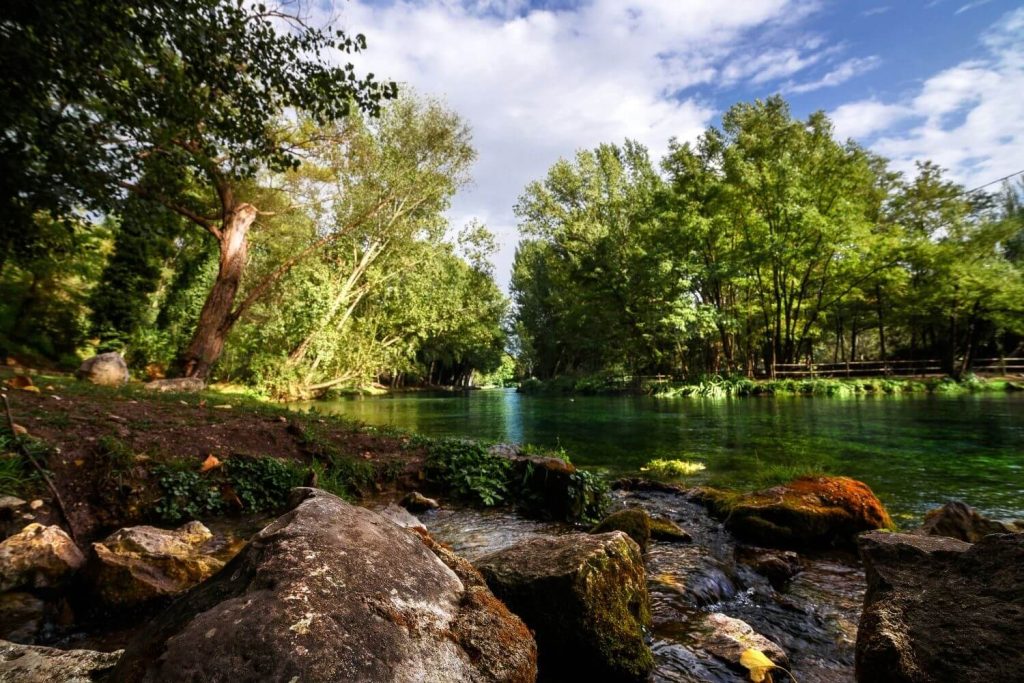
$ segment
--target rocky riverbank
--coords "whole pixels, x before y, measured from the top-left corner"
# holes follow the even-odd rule
[[[610,493],[597,479],[558,459],[460,441],[433,441],[270,408],[210,403],[201,396],[44,387],[38,392],[11,389],[17,456],[44,459],[62,502],[29,476],[26,496],[0,498],[0,639],[0,680],[570,680],[742,681],[765,674],[802,681],[998,680],[1020,662],[1013,645],[1024,632],[1019,525],[985,519],[961,504],[930,513],[915,536],[870,532],[892,526],[883,507],[863,483],[839,477],[812,477],[754,493],[688,490],[644,480],[619,481]],[[956,604],[971,604],[969,619],[958,613]]]

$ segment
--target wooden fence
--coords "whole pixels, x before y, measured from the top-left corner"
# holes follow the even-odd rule
[[[815,363],[775,364],[775,377],[782,378],[827,377],[872,377],[881,376],[904,377],[921,377],[941,375],[945,374],[942,361],[935,359],[920,360],[856,361],[834,363]],[[972,360],[970,371],[977,374],[1000,375],[1008,375],[1024,373],[1024,358],[986,358]]]

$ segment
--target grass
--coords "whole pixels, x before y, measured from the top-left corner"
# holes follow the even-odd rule
[[[706,466],[702,463],[694,461],[674,459],[655,459],[648,462],[645,466],[640,469],[656,479],[680,480],[694,475],[705,470]]]

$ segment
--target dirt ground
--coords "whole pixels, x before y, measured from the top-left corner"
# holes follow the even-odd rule
[[[9,401],[13,421],[48,446],[47,464],[78,536],[88,538],[123,520],[109,519],[109,510],[96,509],[103,504],[99,489],[110,484],[107,455],[113,443],[129,452],[140,465],[147,467],[170,461],[194,460],[197,471],[210,454],[221,460],[241,456],[269,456],[308,463],[328,445],[334,455],[366,461],[378,467],[413,476],[421,470],[426,450],[411,446],[407,435],[384,432],[328,416],[290,411],[283,407],[225,394],[153,394],[136,384],[116,389],[98,387],[66,377],[42,375],[31,377],[38,392],[7,386],[15,372],[6,368],[0,371],[0,383]],[[49,498],[44,488],[40,497]]]

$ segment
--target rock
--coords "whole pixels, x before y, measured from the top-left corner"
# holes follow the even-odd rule
[[[427,532],[426,526],[416,517],[405,508],[392,503],[384,509],[380,511],[381,515],[403,528],[412,529]]]
[[[651,536],[651,520],[649,515],[645,510],[638,508],[629,508],[614,512],[606,517],[589,532],[593,534],[599,534],[614,531],[621,531],[627,535],[636,542],[642,552],[646,552]]]
[[[119,386],[125,384],[129,379],[129,374],[127,366],[122,356],[116,352],[107,352],[91,357],[83,362],[76,373],[76,377],[90,381],[94,384],[106,386]]]
[[[63,583],[86,562],[84,556],[69,536],[59,526],[44,526],[37,523],[26,525],[23,530],[0,543],[0,591],[23,587],[46,588],[57,587]]]
[[[948,681],[982,682],[1019,680],[1024,665],[1024,652],[1019,644],[1024,636],[1024,534],[990,535],[973,545],[947,537],[877,533],[862,534],[858,542],[866,570],[867,588],[856,644],[856,676],[861,683],[944,683]]]
[[[778,666],[789,670],[789,660],[787,654],[779,645],[758,633],[744,621],[719,613],[709,613],[692,631],[693,644],[689,646],[695,650],[701,650],[722,660],[739,672],[746,671],[740,664],[740,656],[748,649],[757,649]]]
[[[160,392],[168,392],[191,393],[199,392],[204,390],[206,386],[204,381],[198,378],[186,377],[181,378],[165,379],[157,379],[148,382],[143,385],[145,389]]]
[[[24,500],[13,496],[6,495],[4,496],[0,496],[0,511],[12,511],[17,508],[24,506],[28,503]]]
[[[746,546],[738,546],[736,550],[736,558],[738,562],[747,566],[768,579],[769,583],[778,590],[783,588],[788,582],[804,569],[797,553],[790,551],[782,551]]]
[[[668,542],[684,543],[688,543],[692,542],[692,535],[673,521],[665,518],[651,517],[650,522],[652,540]]]
[[[45,605],[43,601],[30,593],[14,591],[0,594],[0,638],[20,642],[30,642],[35,638],[43,623],[45,612]]]
[[[44,501],[40,499],[35,499],[29,503],[30,510],[37,510],[44,506]]]
[[[438,509],[440,506],[437,500],[425,496],[416,491],[413,491],[406,495],[401,501],[400,505],[411,512],[424,512],[429,510]]]
[[[9,387],[19,389],[25,389],[34,386],[34,384],[30,376],[22,375],[16,375],[6,380],[5,384]]]
[[[200,522],[191,522],[175,530],[166,530],[148,526],[138,526],[119,530],[104,540],[93,544],[96,562],[91,572],[96,595],[106,606],[129,607],[176,595],[207,579],[223,567],[223,562],[202,552],[202,546],[212,539],[212,533]]]
[[[559,458],[523,454],[518,446],[506,444],[498,444],[490,447],[489,452],[507,458],[511,463],[509,479],[517,483],[518,510],[527,516],[573,522],[598,516],[606,503],[604,491],[586,487],[576,467],[570,463]]]
[[[400,528],[375,512],[351,505],[321,490],[297,489],[297,506],[264,529],[217,575],[180,598],[148,624],[129,645],[112,678],[118,681],[300,681],[312,683],[332,681],[531,682],[536,674],[535,644],[524,624],[493,597],[471,567],[453,570],[415,532]]]
[[[53,648],[15,644],[0,640],[0,683],[92,683],[96,681],[106,681],[121,655],[121,651],[109,653],[86,650],[62,650]]]
[[[859,532],[893,527],[891,520],[882,504],[866,484],[846,477],[803,477],[784,485],[738,496],[712,489],[698,489],[693,494],[694,499],[704,504],[712,514],[724,521],[726,528],[741,538],[765,545],[788,547],[852,546]]]
[[[537,638],[541,676],[548,680],[646,681],[653,666],[653,657],[644,642],[643,629],[650,624],[650,609],[642,556],[638,545],[622,531],[597,535],[579,534],[531,539],[483,557],[476,564],[493,592],[533,629]]]
[[[976,544],[986,535],[1012,533],[1023,531],[1017,524],[993,520],[984,517],[971,507],[962,502],[954,501],[928,512],[921,528],[916,533],[935,536],[945,536]]]

